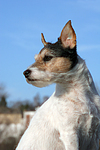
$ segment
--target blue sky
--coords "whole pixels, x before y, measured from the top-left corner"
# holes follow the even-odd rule
[[[50,96],[54,91],[55,85],[53,85],[43,88],[37,88],[26,83],[25,79],[22,73],[26,68],[34,62],[34,55],[40,51],[43,46],[41,42],[41,32],[43,32],[47,41],[51,42],[55,42],[60,35],[62,29],[68,20],[70,19],[72,20],[72,24],[75,30],[77,37],[77,50],[79,55],[86,60],[87,65],[92,75],[95,82],[100,86],[100,0],[41,0],[43,1],[37,0],[0,0],[0,83],[5,84],[6,90],[9,94],[8,102],[12,101],[28,99],[33,101],[33,97],[39,92],[41,97],[46,95]]]

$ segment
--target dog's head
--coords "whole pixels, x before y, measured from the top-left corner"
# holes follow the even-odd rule
[[[24,70],[24,74],[26,78],[26,81],[31,84],[38,87],[43,87],[48,85],[54,82],[59,82],[57,79],[57,75],[63,73],[65,73],[71,70],[77,63],[77,59],[76,44],[76,35],[74,29],[72,28],[71,21],[68,21],[66,25],[65,25],[57,42],[52,44],[53,43],[46,42],[44,38],[43,34],[41,34],[41,39],[44,46],[38,55],[35,56],[35,58],[36,62],[29,67],[28,68],[25,72]]]

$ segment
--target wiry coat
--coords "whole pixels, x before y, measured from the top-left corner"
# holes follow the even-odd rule
[[[27,82],[36,86],[42,87],[52,83],[56,83],[56,87],[55,91],[51,97],[41,106],[32,119],[30,124],[28,128],[21,139],[16,150],[99,150],[100,127],[100,98],[96,90],[91,76],[86,65],[84,60],[77,55],[77,64],[71,68],[72,63],[70,58],[59,57],[55,57],[52,55],[53,58],[49,58],[51,62],[45,62],[48,64],[43,64],[43,60],[47,54],[51,55],[48,49],[44,47],[44,48],[36,58],[36,63],[32,65],[28,68],[27,72],[24,73],[27,79]],[[70,43],[68,43],[70,38],[68,38],[67,44],[72,48],[76,45],[75,41],[73,46],[73,41]],[[67,25],[67,30],[69,30],[68,26],[71,26],[71,22],[68,22],[64,29],[64,31]],[[66,43],[63,42],[64,37],[60,37],[63,44],[66,46]],[[45,69],[52,63],[53,62],[52,68]],[[63,62],[67,61],[66,65],[63,69]],[[47,45],[46,41],[42,38],[44,45]],[[60,65],[59,62],[63,59],[64,59]],[[52,69],[58,67],[59,69]],[[63,36],[63,33],[60,34]],[[59,61],[57,59],[59,58]],[[28,71],[31,70],[31,72]]]

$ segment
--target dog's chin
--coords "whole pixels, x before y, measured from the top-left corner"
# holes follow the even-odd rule
[[[45,83],[45,81],[41,81],[37,79],[26,79],[27,83],[32,84],[32,85],[40,88],[45,87],[51,84],[51,83],[46,81]]]

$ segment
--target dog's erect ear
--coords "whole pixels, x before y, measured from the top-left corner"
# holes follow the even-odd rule
[[[47,41],[46,43],[43,33],[41,33],[41,40],[45,47],[47,45]]]
[[[63,47],[67,48],[68,47],[72,48],[75,47],[76,43],[76,35],[74,29],[73,29],[71,24],[71,20],[69,20],[64,27],[62,31],[59,39],[60,39],[63,45]]]

